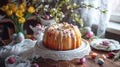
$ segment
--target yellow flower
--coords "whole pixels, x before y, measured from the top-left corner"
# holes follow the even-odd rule
[[[28,8],[28,12],[30,13],[34,13],[35,12],[35,8],[31,6]]]
[[[25,12],[26,6],[23,2],[21,5],[20,3],[19,9],[23,11],[24,12]]]
[[[20,17],[18,20],[20,24],[23,24],[25,22],[25,18],[24,17]]]
[[[13,11],[11,10],[7,10],[7,12],[6,12],[8,16],[9,16],[13,14]]]
[[[21,3],[19,7],[21,9],[25,9],[26,5],[23,3]]]
[[[17,8],[15,4],[11,3],[8,3],[8,5],[9,9],[13,11],[14,12],[15,12]]]
[[[4,6],[1,7],[3,8],[0,8],[2,11],[7,11],[9,9],[8,5],[4,5]]]
[[[15,13],[17,17],[22,17],[24,15],[22,11],[23,10],[18,10],[20,9],[16,10],[16,13]]]

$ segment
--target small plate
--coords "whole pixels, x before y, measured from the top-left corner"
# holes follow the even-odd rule
[[[90,43],[91,47],[99,50],[109,51],[118,50],[120,49],[120,45],[118,41],[111,39],[101,38],[97,38],[99,39],[95,39]],[[107,43],[107,45],[104,45],[103,42]]]

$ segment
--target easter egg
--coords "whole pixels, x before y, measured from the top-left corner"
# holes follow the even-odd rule
[[[25,39],[23,33],[21,32],[18,33],[17,42],[20,42],[24,40]]]
[[[8,59],[8,63],[12,64],[15,63],[15,59],[11,57]]]
[[[92,32],[87,32],[86,37],[86,38],[90,38],[93,37],[94,33],[91,31]]]
[[[15,32],[12,36],[12,39],[15,40],[17,39],[17,34]]]
[[[89,27],[85,27],[83,28],[87,31],[85,32],[90,32],[91,30],[91,28]]]
[[[49,20],[51,18],[47,15],[45,15],[45,20]]]
[[[80,60],[80,64],[81,62],[82,64],[86,62],[86,58],[81,58]]]
[[[104,64],[104,60],[102,58],[98,58],[98,59],[97,63],[101,65]]]
[[[112,58],[116,55],[115,54],[114,52],[111,52],[107,53],[107,55],[108,58]]]
[[[96,58],[98,54],[96,53],[91,53],[90,55],[92,59],[95,59]]]

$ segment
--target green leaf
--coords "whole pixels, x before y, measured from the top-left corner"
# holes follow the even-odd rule
[[[110,51],[110,47],[107,47],[106,50],[109,51]]]

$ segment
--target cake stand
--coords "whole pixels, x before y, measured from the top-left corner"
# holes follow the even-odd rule
[[[72,50],[61,51],[57,50],[52,50],[43,46],[42,42],[40,42],[40,43],[35,45],[35,47],[34,51],[35,49],[34,53],[35,51],[34,55],[39,56],[43,58],[45,58],[49,59],[47,58],[58,61],[59,60],[71,60],[77,58],[81,58],[87,55],[89,55],[90,51],[91,51],[89,43],[85,40],[82,40],[82,43],[80,47]]]

